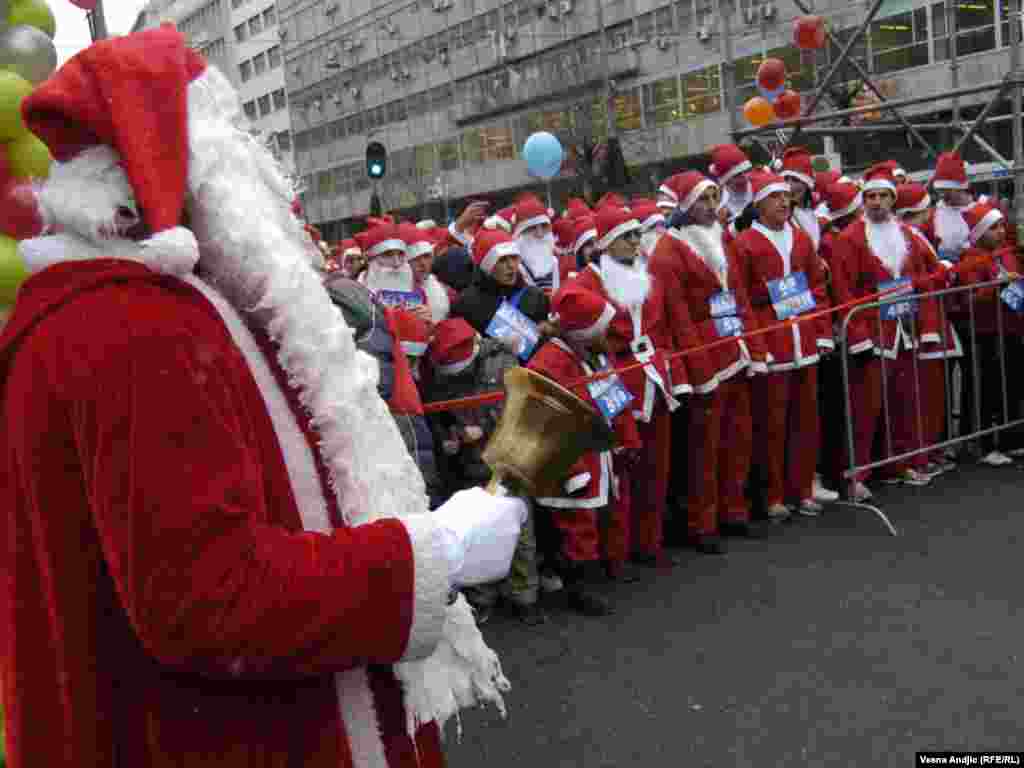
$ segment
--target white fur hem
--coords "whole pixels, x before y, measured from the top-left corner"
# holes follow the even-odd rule
[[[405,652],[400,661],[409,661],[424,658],[434,651],[440,638],[444,624],[446,599],[449,586],[449,569],[438,529],[429,515],[402,520],[408,532],[414,556],[414,604],[413,619]]]

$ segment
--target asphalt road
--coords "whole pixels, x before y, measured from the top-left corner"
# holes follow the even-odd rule
[[[892,538],[870,511],[831,506],[823,518],[785,525],[771,539],[730,542],[730,553],[719,558],[682,550],[684,564],[647,582],[609,587],[619,612],[609,618],[587,619],[566,612],[558,595],[549,596],[550,622],[530,629],[508,618],[496,618],[483,629],[515,687],[508,696],[509,718],[503,721],[492,709],[464,713],[461,744],[450,722],[447,748],[450,768],[490,768],[723,766],[912,766],[915,751],[933,749],[1024,750],[1024,620],[1021,567],[1024,538],[1024,471],[972,467],[944,477],[924,489],[886,488],[875,496],[901,532]]]

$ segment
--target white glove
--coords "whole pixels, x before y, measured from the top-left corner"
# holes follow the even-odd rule
[[[521,527],[526,522],[528,510],[525,500],[517,497],[493,496],[479,487],[457,492],[445,503],[431,513],[441,533],[448,562],[451,585],[457,587],[488,583],[502,579],[508,574]]]

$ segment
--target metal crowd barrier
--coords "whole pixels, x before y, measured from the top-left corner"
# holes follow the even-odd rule
[[[999,433],[1024,425],[1024,418],[1010,420],[1010,398],[1024,399],[1024,390],[1010,392],[1007,383],[1007,341],[1004,317],[1005,306],[997,294],[996,328],[1001,414],[996,424],[982,424],[983,381],[977,331],[977,294],[987,288],[1001,289],[1012,282],[1008,277],[999,280],[917,294],[898,295],[853,307],[842,321],[837,348],[841,357],[845,419],[845,461],[843,497],[840,503],[869,509],[876,513],[893,536],[898,535],[896,528],[877,505],[851,499],[849,493],[854,481],[865,472],[903,462],[921,455],[975,441],[992,434],[998,451]],[[878,358],[881,366],[882,425],[877,425],[874,446],[878,445],[878,430],[884,428],[884,455],[876,455],[874,447],[869,447],[869,461],[859,464],[854,428],[854,415],[858,406],[851,395],[850,380],[851,363],[847,341],[850,323],[860,314],[913,299],[919,307],[929,300],[937,300],[942,349],[949,348],[948,298],[966,296],[966,324],[961,313],[952,325],[959,337],[964,356],[951,359],[948,355],[942,357],[945,385],[945,438],[931,443],[926,442],[922,401],[920,345],[911,350],[913,365],[913,399],[916,448],[893,454],[892,413],[895,406],[891,402],[886,367],[895,364],[876,348],[856,354]],[[912,313],[905,316],[912,339],[918,340],[917,315]],[[878,340],[882,338],[882,314],[879,310],[874,322]],[[965,377],[970,378],[971,403],[963,402]],[[971,430],[964,429],[968,407],[972,409]],[[908,407],[905,402],[897,407]]]

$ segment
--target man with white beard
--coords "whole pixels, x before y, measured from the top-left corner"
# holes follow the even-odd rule
[[[423,221],[416,225],[403,224],[398,227],[403,241],[406,245],[407,260],[411,270],[413,279],[413,290],[419,293],[424,303],[417,314],[430,325],[435,325],[448,317],[450,310],[450,300],[446,289],[431,272],[436,244],[431,237],[431,232],[422,226]]]
[[[749,177],[752,165],[745,153],[735,144],[723,144],[715,147],[712,152],[709,172],[723,191],[719,208],[725,212],[725,224],[731,224],[753,203],[753,194]]]
[[[641,225],[627,209],[607,205],[596,212],[598,262],[590,264],[576,279],[583,287],[609,299],[616,309],[610,341],[615,340],[612,349],[616,367],[642,364],[623,373],[621,378],[633,397],[633,407],[642,445],[638,463],[631,469],[631,549],[635,560],[642,565],[672,567],[678,562],[664,550],[664,520],[671,456],[671,413],[680,405],[673,393],[689,393],[693,391],[683,378],[685,367],[673,367],[671,375],[667,358],[675,350],[666,287],[638,264]]]
[[[24,121],[57,160],[38,194],[46,222],[58,233],[19,244],[29,272],[0,341],[2,502],[7,558],[0,594],[5,651],[0,663],[10,765],[254,766],[437,768],[445,763],[437,726],[473,700],[499,702],[508,682],[478,633],[465,599],[448,600],[453,588],[503,577],[526,513],[524,501],[470,490],[428,513],[424,484],[377,389],[377,364],[354,346],[353,334],[310,264],[306,233],[288,208],[295,192],[269,151],[248,132],[237,91],[169,25],[96,43],[70,60],[22,102]]]
[[[917,425],[918,407],[913,358],[916,353],[940,348],[939,318],[934,302],[922,302],[916,310],[910,302],[880,314],[875,309],[855,314],[848,327],[847,351],[850,356],[850,392],[857,466],[870,463],[877,430],[885,427],[882,417],[882,371],[880,357],[885,356],[886,390],[889,398],[893,453],[898,455],[923,446]],[[864,216],[850,224],[834,241],[834,260],[843,267],[832,272],[837,302],[845,303],[902,285],[911,290],[917,281],[928,281],[931,255],[924,243],[892,213],[897,193],[890,163],[877,164],[865,173],[863,191]],[[927,485],[929,478],[914,468],[922,459],[888,465],[883,473],[893,481],[914,485]],[[851,483],[850,494],[855,501],[872,497],[865,483],[869,473],[863,472]],[[910,322],[910,312],[917,315],[915,324]],[[911,333],[916,326],[917,338]]]
[[[519,247],[520,257],[519,267],[526,284],[551,291],[557,291],[560,284],[559,264],[555,252],[555,240],[551,227],[551,220],[545,206],[534,195],[525,195],[515,205],[515,223],[513,234]]]
[[[698,360],[706,366],[705,385],[696,386],[688,405],[687,444],[693,448],[686,454],[688,536],[695,549],[708,555],[726,552],[720,534],[744,536],[756,535],[759,529],[750,527],[750,509],[744,492],[751,460],[752,436],[749,372],[765,369],[762,336],[753,336],[748,342],[740,339],[685,358],[691,369],[691,382],[696,381]],[[692,326],[674,321],[678,348],[714,343],[755,329],[754,320],[735,259],[726,254],[723,228],[716,214],[717,185],[695,170],[671,177],[666,183],[674,190],[679,201],[674,225],[659,242],[648,266],[652,274],[663,280],[670,295],[683,297]],[[682,468],[681,457],[676,456],[677,470]]]
[[[930,216],[923,225],[922,229],[933,245],[942,261],[954,263],[959,260],[961,251],[970,246],[968,241],[970,230],[962,214],[975,203],[967,179],[965,163],[956,151],[939,154],[930,184],[942,198],[933,209]]]

